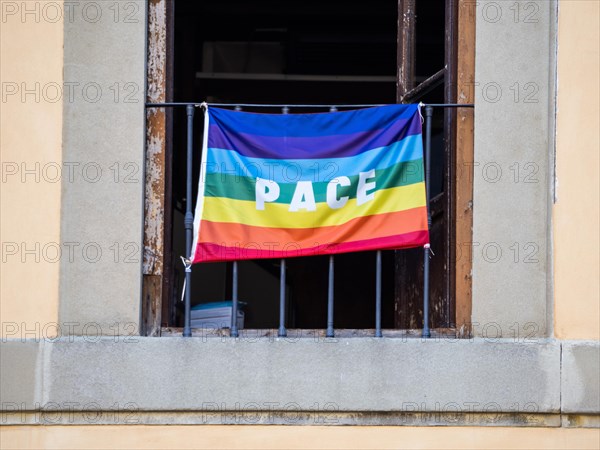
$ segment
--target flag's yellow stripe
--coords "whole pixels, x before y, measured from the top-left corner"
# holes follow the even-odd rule
[[[410,185],[375,191],[373,199],[357,207],[356,198],[349,200],[344,207],[334,210],[330,209],[327,203],[316,203],[316,211],[309,211],[303,210],[290,213],[288,204],[272,203],[265,203],[265,210],[256,210],[255,201],[239,200],[221,197],[205,197],[202,219],[217,222],[237,223],[262,227],[289,228],[314,228],[324,226],[341,225],[357,217],[394,212],[425,206],[425,184],[421,182]]]

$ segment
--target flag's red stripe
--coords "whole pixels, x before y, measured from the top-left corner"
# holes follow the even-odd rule
[[[226,246],[209,243],[201,243],[197,245],[194,262],[210,262],[273,258],[289,258],[293,257],[343,253],[361,251],[409,248],[422,246],[430,241],[427,229],[413,232],[391,236],[332,244],[325,243],[309,248],[301,249],[292,243],[282,248],[268,242],[250,244],[235,246]]]

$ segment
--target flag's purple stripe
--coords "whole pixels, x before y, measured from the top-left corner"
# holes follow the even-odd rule
[[[208,147],[233,150],[247,157],[274,159],[301,159],[334,158],[354,156],[372,149],[388,146],[403,139],[408,136],[422,133],[420,118],[416,115],[409,119],[399,119],[386,128],[341,135],[300,137],[261,136],[229,131],[225,133],[216,123],[209,126]]]
[[[407,119],[418,114],[418,104],[396,104],[355,110],[335,112],[299,114],[269,114],[234,111],[212,107],[207,108],[211,123],[220,124],[223,129],[255,135],[266,136],[321,136],[351,134],[368,130],[386,128],[393,122],[399,119]]]

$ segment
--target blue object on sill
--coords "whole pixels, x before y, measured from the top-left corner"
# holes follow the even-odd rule
[[[197,304],[190,309],[194,310],[203,310],[219,308],[233,307],[233,301],[222,301],[220,302],[214,302]],[[246,302],[238,301],[238,308],[243,308],[246,304]]]

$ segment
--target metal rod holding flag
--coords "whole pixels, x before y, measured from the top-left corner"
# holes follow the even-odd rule
[[[425,125],[426,129],[425,142],[425,174],[426,196],[427,214],[428,228],[431,233],[431,213],[429,204],[430,196],[430,164],[431,142],[431,134],[433,107],[426,104],[425,109]],[[428,244],[424,246],[424,289],[423,312],[423,322],[422,337],[429,338],[431,334],[429,323],[429,278],[430,246]]]
[[[194,105],[186,105],[187,123],[187,152],[186,195],[186,212],[184,220],[186,239],[186,257],[191,260],[193,234],[192,194],[192,175],[193,153],[193,133]],[[191,270],[190,263],[186,264],[185,273],[185,311],[183,337],[191,337]]]
[[[331,108],[331,105],[317,104],[290,104],[286,105],[280,104],[250,104],[240,103],[236,104],[232,103],[219,103],[209,102],[207,106],[224,107],[230,107],[239,108],[243,107],[266,108],[290,107],[297,108]],[[198,102],[176,102],[154,103],[146,103],[144,107],[148,108],[184,107],[190,106],[199,106],[205,102],[200,101]],[[450,103],[433,103],[429,104],[424,104],[424,106],[440,107],[445,108],[474,108],[474,104]],[[388,106],[393,104],[339,104],[338,108],[364,108],[382,106]]]

